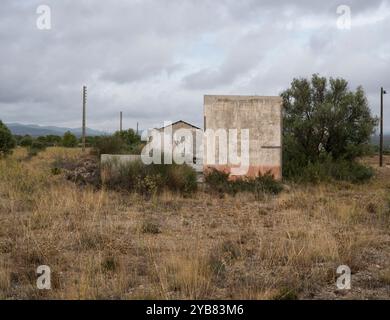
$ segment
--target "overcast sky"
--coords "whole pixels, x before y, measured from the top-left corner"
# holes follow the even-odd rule
[[[88,86],[87,126],[111,132],[119,127],[119,110],[124,112],[124,127],[135,127],[137,120],[145,128],[180,119],[202,126],[203,119],[203,94],[277,95],[288,87],[293,77],[309,77],[314,73],[347,79],[352,89],[359,85],[364,87],[374,114],[379,114],[379,86],[385,86],[390,93],[390,2],[377,0],[303,1],[261,0],[119,0],[115,1],[91,0],[22,0],[2,0],[0,6],[0,118],[5,122],[14,122],[76,127],[81,126],[81,90],[83,83]],[[37,7],[44,4],[51,8],[51,30],[40,30],[37,26]],[[336,24],[341,15],[336,12],[339,5],[348,5],[351,10],[351,29],[339,29]],[[385,96],[386,115],[385,122],[386,131],[390,131],[390,94]]]

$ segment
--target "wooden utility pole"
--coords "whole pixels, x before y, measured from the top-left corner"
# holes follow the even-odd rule
[[[120,132],[122,132],[122,127],[123,129],[122,124],[122,111],[120,111]]]
[[[382,167],[383,165],[383,95],[387,93],[386,92],[381,86],[380,106],[380,148],[379,153],[380,151],[379,160],[379,166]]]
[[[85,86],[83,86],[83,106],[82,123],[82,150],[85,151],[85,147],[86,129],[86,105],[87,91],[87,87]]]

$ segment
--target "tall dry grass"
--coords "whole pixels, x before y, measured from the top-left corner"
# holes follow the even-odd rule
[[[119,299],[141,299],[146,298],[169,299],[232,299],[286,299],[324,297],[323,292],[329,288],[335,289],[336,267],[341,264],[349,264],[354,274],[369,272],[385,289],[388,285],[387,272],[390,266],[389,207],[389,187],[386,176],[379,177],[364,186],[341,183],[335,185],[305,186],[293,185],[278,196],[268,196],[259,201],[249,194],[221,197],[198,192],[187,198],[167,192],[147,200],[143,196],[77,186],[60,175],[51,175],[50,165],[56,161],[73,161],[81,156],[81,150],[50,148],[28,160],[23,149],[18,149],[11,158],[0,160],[0,298]],[[36,267],[42,264],[50,266],[52,273],[52,290],[38,290],[36,286]],[[365,294],[357,297],[376,297],[370,290]]]

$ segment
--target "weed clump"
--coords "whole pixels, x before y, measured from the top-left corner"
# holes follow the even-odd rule
[[[102,181],[105,186],[112,189],[126,190],[139,193],[146,196],[152,196],[160,193],[165,189],[184,194],[191,194],[197,190],[197,181],[196,172],[190,167],[186,165],[170,164],[172,165],[158,164],[145,165],[140,161],[129,162],[124,164],[111,161],[104,164],[102,168]]]
[[[372,168],[355,161],[341,160],[333,160],[327,157],[326,159],[308,164],[303,167],[290,165],[285,168],[284,173],[284,177],[288,180],[298,183],[307,183],[316,184],[322,182],[344,181],[356,184],[364,183],[372,178],[374,174],[374,170]],[[234,194],[245,191],[254,193],[258,199],[263,194],[279,194],[282,190],[282,185],[279,181],[275,180],[272,174],[268,172],[263,175],[259,173],[255,178],[244,177],[231,181],[229,173],[217,170],[212,167],[205,175],[205,182],[211,189],[220,193],[225,193]]]
[[[357,184],[366,182],[374,176],[374,170],[370,167],[368,167],[355,161],[340,160],[325,159],[325,160],[307,164],[307,166],[292,170],[286,170],[286,177],[289,179],[299,183],[310,183],[314,184],[322,182],[345,181]]]
[[[62,170],[61,172],[61,168],[57,167],[53,167],[52,169],[51,167],[51,174],[53,175],[57,175],[61,174]]]
[[[31,158],[37,155],[38,155],[38,153],[45,150],[46,149],[46,145],[43,143],[39,141],[33,141],[31,145],[28,148],[27,152],[28,158]]]
[[[105,272],[115,272],[118,268],[118,263],[117,259],[113,256],[111,255],[105,256],[101,264],[102,268]]]
[[[139,136],[134,133],[130,128],[129,130],[115,133],[114,135],[108,136],[100,136],[95,138],[92,144],[93,148],[92,153],[97,155],[106,154],[135,154],[140,155],[145,143],[141,142],[141,141]]]
[[[249,192],[254,193],[257,199],[260,199],[263,194],[276,194],[280,193],[283,189],[282,185],[279,181],[275,180],[274,176],[269,172],[263,175],[260,174],[254,178],[246,177],[234,180],[229,180],[229,173],[217,170],[213,168],[205,174],[205,181],[208,187],[212,190],[222,193],[228,193],[234,195],[240,192]]]
[[[160,225],[157,221],[151,220],[144,220],[141,226],[141,229],[142,233],[153,234],[157,234],[161,233],[160,226]]]

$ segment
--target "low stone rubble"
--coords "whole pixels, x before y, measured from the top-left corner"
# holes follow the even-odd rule
[[[98,162],[95,158],[91,157],[85,157],[77,161],[73,166],[69,166],[63,169],[67,179],[81,185],[88,185],[86,184],[96,185],[100,184],[100,170]]]

